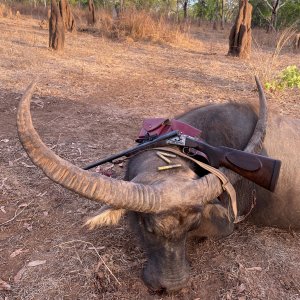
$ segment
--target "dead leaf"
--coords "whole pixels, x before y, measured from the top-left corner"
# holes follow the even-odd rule
[[[45,191],[45,192],[37,194],[38,197],[42,197],[46,195],[47,193],[47,191]]]
[[[114,164],[110,163],[105,166],[99,166],[96,168],[96,172],[99,171],[97,172],[102,171],[106,171],[111,170],[114,166]]]
[[[98,250],[102,250],[106,248],[105,246],[100,246],[102,247],[88,247],[88,250],[96,250],[94,249]]]
[[[11,286],[6,282],[1,279],[0,280],[0,290],[6,290],[7,291],[11,290]]]
[[[243,283],[238,287],[237,291],[239,294],[245,291],[246,289],[245,283],[244,285]]]
[[[32,261],[27,264],[28,267],[33,267],[47,263],[46,262],[46,260],[35,260],[37,261]]]
[[[239,267],[240,270],[244,270],[245,268],[242,263],[238,263]]]
[[[231,300],[232,299],[231,294],[232,293],[228,291],[226,294],[226,300]]]
[[[25,253],[29,251],[28,249],[24,250],[22,249],[24,248],[21,248],[16,250],[10,254],[10,258],[13,258],[23,253]]]
[[[3,213],[6,213],[5,208],[5,206],[1,206],[0,209]]]
[[[21,164],[28,168],[33,168],[36,166],[32,165],[29,165],[24,162],[21,162]]]
[[[104,167],[100,166],[97,167],[95,171],[95,172],[99,173],[108,177],[113,177],[115,175],[115,171],[113,170],[114,166],[115,165],[111,164],[109,165]]]
[[[23,275],[26,270],[26,269],[25,265],[24,267],[20,269],[16,275],[14,277],[14,282],[17,283],[20,281]]]
[[[30,101],[32,102],[38,106],[38,107],[43,108],[44,106],[44,102],[42,100],[38,99],[34,99]]]
[[[28,223],[24,223],[23,227],[27,229],[27,230],[31,232],[33,228],[33,226],[32,225]]]
[[[19,205],[18,208],[23,208],[28,206],[28,204],[27,203],[23,203]]]
[[[262,271],[262,268],[260,267],[251,267],[249,268],[245,268],[245,270],[250,271]]]
[[[9,141],[9,139],[2,139],[1,142],[8,143]]]

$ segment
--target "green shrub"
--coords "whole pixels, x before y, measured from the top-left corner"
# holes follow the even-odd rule
[[[295,64],[291,66],[289,66],[280,73],[275,80],[268,82],[265,83],[265,86],[268,91],[283,90],[286,88],[300,88],[300,71]]]

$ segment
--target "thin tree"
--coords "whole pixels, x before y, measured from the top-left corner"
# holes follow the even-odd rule
[[[184,0],[183,2],[183,6],[184,18],[185,22],[187,19],[187,12],[188,4],[188,0]]]
[[[281,0],[274,0],[270,3],[268,0],[264,0],[267,5],[271,10],[271,16],[268,28],[267,27],[267,32],[274,31],[278,30],[277,29],[277,18],[279,9],[284,5],[285,5],[286,2],[282,2],[281,4]]]
[[[248,3],[248,0],[241,0],[239,7],[239,12],[234,25],[231,30],[229,38],[229,48],[228,55],[237,56],[241,58],[247,58],[250,56],[251,48],[251,42],[252,38],[251,33],[251,25],[252,9],[252,5]]]
[[[89,10],[87,18],[88,25],[94,25],[96,24],[95,9],[94,1],[92,0],[88,0],[88,10]]]
[[[221,29],[224,30],[225,18],[225,0],[221,0]]]
[[[115,4],[115,13],[116,11],[117,18],[121,18],[120,17],[124,10],[125,1],[123,0],[119,0],[121,1],[116,1]]]
[[[198,5],[199,9],[198,16],[198,26],[202,25],[201,24],[201,16],[202,18],[201,9],[203,4],[203,0],[198,0]]]
[[[213,19],[213,29],[216,30],[218,29],[218,22],[220,18],[220,26],[222,30],[224,30],[225,18],[225,0],[221,0],[221,9],[220,8],[220,1],[218,0],[216,0],[215,3],[215,7]]]
[[[294,50],[296,51],[300,51],[300,33],[296,33],[293,41]]]
[[[215,8],[213,20],[213,28],[214,30],[218,30],[218,26],[219,12],[219,0],[216,0],[215,4]]]
[[[178,24],[180,20],[179,17],[179,0],[177,0],[176,3],[176,16],[177,22]]]
[[[56,0],[51,0],[51,14],[49,20],[49,47],[55,50],[63,50],[64,46],[65,37],[63,20],[56,2]]]
[[[124,9],[125,1],[126,0],[120,0],[120,13],[122,13]]]

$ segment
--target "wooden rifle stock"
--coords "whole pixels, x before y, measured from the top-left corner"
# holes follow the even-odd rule
[[[252,154],[242,151],[226,147],[215,147],[203,142],[187,137],[186,140],[186,146],[189,147],[194,148],[205,153],[209,160],[209,163],[214,167],[218,168],[221,166],[225,167],[237,173],[243,177],[273,192],[276,186],[279,175],[281,165],[281,161],[260,155]]]

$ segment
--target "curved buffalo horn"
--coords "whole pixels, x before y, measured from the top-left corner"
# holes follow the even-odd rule
[[[19,138],[24,148],[34,164],[40,168],[51,179],[55,182],[74,192],[91,200],[104,202],[113,206],[130,210],[145,212],[156,212],[163,211],[178,205],[203,204],[218,196],[222,192],[222,188],[218,179],[213,175],[208,175],[196,181],[196,192],[191,192],[191,188],[195,185],[195,180],[183,181],[174,188],[174,185],[168,184],[146,185],[118,180],[103,176],[83,170],[58,156],[43,143],[33,126],[30,111],[30,106],[31,98],[36,84],[34,81],[27,89],[20,102],[17,114],[17,123]],[[177,199],[185,199],[180,201]]]
[[[268,113],[267,115],[267,104],[264,92],[260,82],[256,75],[255,78],[259,94],[259,98],[260,106],[259,116],[254,132],[245,149],[244,150],[245,152],[254,153],[260,153],[262,149],[265,136],[266,132],[267,122]]]
[[[259,94],[259,113],[258,120],[255,127],[253,134],[244,150],[245,152],[252,153],[256,154],[261,152],[263,146],[263,142],[265,137],[267,124],[267,104],[264,92],[260,82],[256,75],[255,78]],[[222,171],[226,177],[227,175],[233,185],[234,184],[241,178],[240,175],[237,174],[223,167]]]

